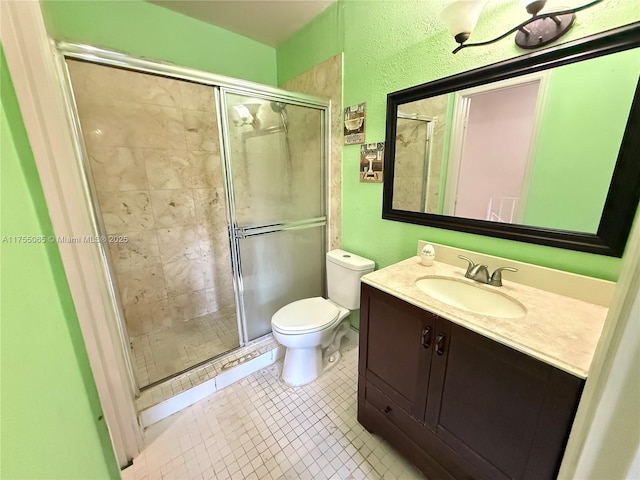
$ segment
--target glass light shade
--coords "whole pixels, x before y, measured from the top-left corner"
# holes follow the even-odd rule
[[[471,33],[476,25],[481,12],[485,5],[487,0],[454,0],[445,7],[439,15],[447,25],[450,32],[454,37],[460,34],[467,33]]]
[[[238,104],[232,106],[232,113],[231,117],[234,122],[238,125],[243,125],[250,124],[255,127],[257,122],[259,121],[256,115],[261,105],[260,103],[247,103],[245,104]]]
[[[249,121],[251,120],[253,116],[247,107],[248,106],[246,106],[242,104],[238,104],[240,105],[235,105],[234,104],[233,109],[239,118],[240,121],[245,122]]]
[[[543,9],[546,3],[546,0],[519,0],[523,7],[525,7],[526,11],[532,15],[536,15],[539,11]]]

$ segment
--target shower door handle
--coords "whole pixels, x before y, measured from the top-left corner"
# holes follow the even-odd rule
[[[240,226],[233,227],[233,238],[242,239],[254,236],[284,231],[297,230],[326,226],[326,216],[323,216],[296,221],[278,222],[258,225]]]

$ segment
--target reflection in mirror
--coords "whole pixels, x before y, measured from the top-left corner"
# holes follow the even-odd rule
[[[396,160],[400,165],[399,169],[396,163],[396,173],[394,179],[394,208],[402,210],[417,211],[436,211],[438,207],[438,196],[444,143],[445,119],[447,112],[447,96],[439,96],[415,102],[404,104],[398,111],[396,142]]]
[[[553,68],[553,69],[398,105],[392,205],[393,209],[581,232],[593,234],[597,232],[640,73],[640,54],[637,48]]]

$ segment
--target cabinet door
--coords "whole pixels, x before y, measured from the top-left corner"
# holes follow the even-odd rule
[[[408,413],[420,421],[424,421],[424,406],[428,386],[435,317],[434,315],[363,283],[361,297],[361,308],[359,373]]]
[[[555,478],[583,382],[579,379],[487,338],[438,317],[436,330],[432,371],[426,408],[426,425],[439,438],[494,479]]]

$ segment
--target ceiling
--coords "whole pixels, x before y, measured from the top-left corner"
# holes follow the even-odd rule
[[[278,46],[284,41],[331,5],[336,0],[161,0],[147,0],[149,2],[233,32],[274,47]]]

